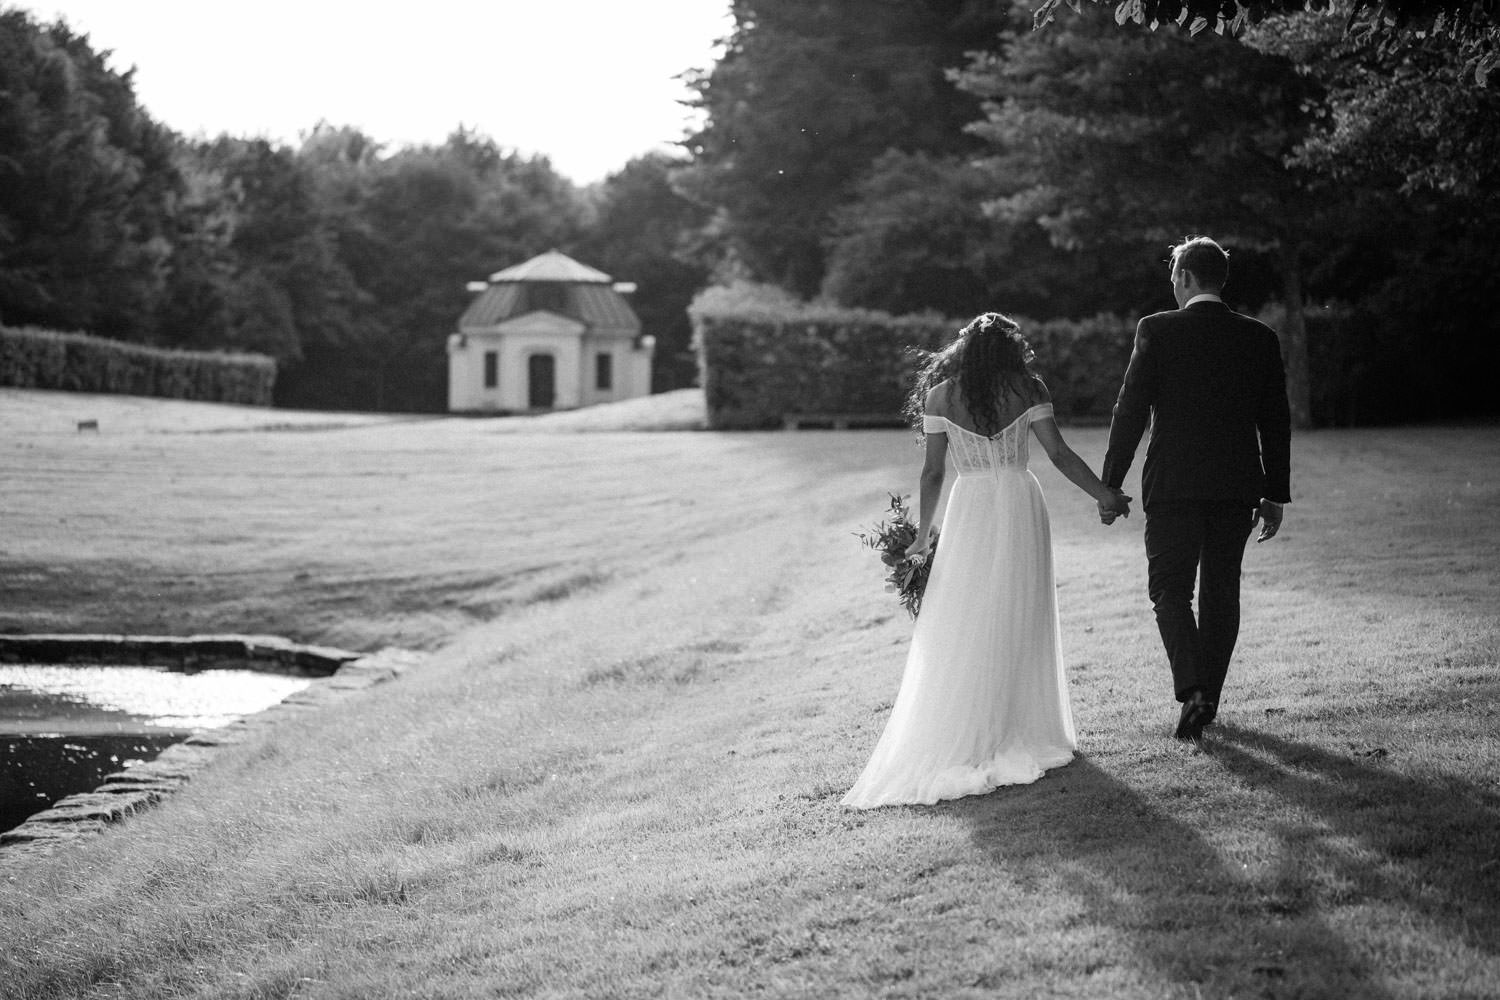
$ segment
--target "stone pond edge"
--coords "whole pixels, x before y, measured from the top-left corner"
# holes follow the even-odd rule
[[[420,653],[391,648],[366,655],[328,647],[298,644],[277,636],[198,635],[184,636],[39,635],[0,635],[0,662],[141,664],[196,669],[267,669],[311,678],[311,685],[265,710],[219,728],[199,730],[165,749],[154,759],[111,774],[93,791],[69,795],[0,836],[0,865],[24,861],[80,842],[118,821],[154,805],[209,765],[219,749],[239,743],[267,728],[398,676],[421,661]]]

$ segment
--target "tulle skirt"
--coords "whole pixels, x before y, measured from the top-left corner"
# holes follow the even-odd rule
[[[1039,483],[1025,468],[959,476],[949,495],[939,543],[898,693],[880,740],[860,777],[842,803],[859,809],[894,804],[924,804],[988,792],[999,786],[1033,782],[1047,770],[1071,762],[1076,742],[1061,652],[1048,513]]]

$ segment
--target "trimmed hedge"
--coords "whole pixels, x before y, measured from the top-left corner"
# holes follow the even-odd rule
[[[897,421],[915,368],[907,347],[935,350],[950,341],[965,322],[927,314],[904,316],[798,302],[775,288],[743,286],[707,288],[689,307],[710,425],[713,429],[761,429],[779,426],[786,415],[816,413],[886,416]],[[1108,417],[1131,349],[1135,321],[1101,315],[1089,320],[1018,321],[1037,354],[1035,370],[1048,382],[1060,417]]]
[[[1032,367],[1046,382],[1052,394],[1057,416],[1075,422],[1100,422],[1110,418],[1132,350],[1137,319],[1101,314],[1080,320],[1059,319],[1036,321],[1018,319],[1024,335],[1037,355]]]
[[[903,351],[908,345],[932,349],[949,339],[955,327],[937,316],[893,317],[878,312],[806,305],[773,290],[739,286],[706,289],[690,306],[709,426],[715,429],[759,429],[779,426],[784,415],[792,413],[839,413],[886,414],[898,421],[913,365]]]
[[[62,333],[34,328],[0,328],[0,385],[19,387],[134,395],[270,406],[276,374],[275,360],[263,355],[168,350],[74,333]]]

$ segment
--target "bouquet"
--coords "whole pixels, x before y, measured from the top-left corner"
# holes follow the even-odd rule
[[[887,569],[885,590],[898,594],[902,605],[914,619],[918,615],[938,540],[938,533],[934,531],[930,548],[925,558],[909,559],[905,551],[917,539],[917,525],[912,521],[905,497],[890,493],[889,520],[880,522],[867,531],[855,533],[865,547],[876,550]]]

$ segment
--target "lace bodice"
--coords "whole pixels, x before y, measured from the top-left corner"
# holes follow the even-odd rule
[[[923,418],[923,430],[927,433],[946,433],[948,438],[948,450],[953,459],[959,475],[989,474],[1007,469],[1025,470],[1028,462],[1029,425],[1032,421],[1053,416],[1053,405],[1049,402],[1031,407],[994,435],[986,437],[963,427],[944,417],[926,413]]]

